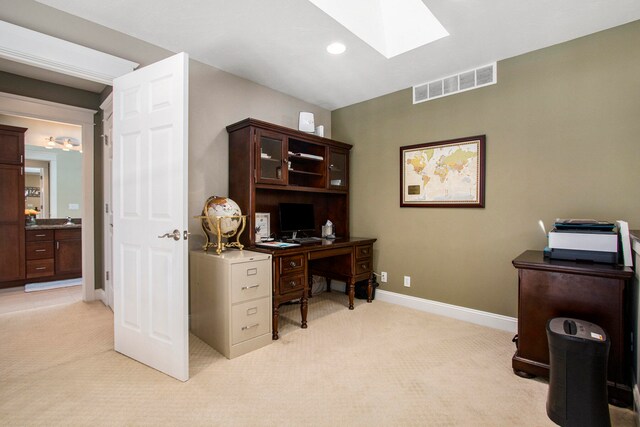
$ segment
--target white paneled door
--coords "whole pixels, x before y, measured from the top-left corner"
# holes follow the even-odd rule
[[[182,381],[188,380],[188,255],[187,232],[188,64],[188,54],[181,53],[114,80],[113,125],[113,267],[115,350]]]

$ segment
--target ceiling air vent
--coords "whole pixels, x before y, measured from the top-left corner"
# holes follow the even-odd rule
[[[497,62],[471,70],[467,71],[451,76],[418,85],[413,87],[413,102],[414,104],[446,96],[465,91],[474,89],[497,83]]]

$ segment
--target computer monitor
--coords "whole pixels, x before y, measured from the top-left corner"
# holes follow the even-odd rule
[[[279,209],[280,229],[281,233],[286,233],[291,232],[294,236],[299,231],[315,231],[314,209],[312,204],[298,203],[279,203]]]

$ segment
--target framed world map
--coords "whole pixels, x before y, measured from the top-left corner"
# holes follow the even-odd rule
[[[400,147],[401,200],[400,207],[484,207],[485,179],[485,155],[486,135],[469,137]]]

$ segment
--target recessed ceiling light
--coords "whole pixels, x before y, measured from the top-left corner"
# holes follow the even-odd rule
[[[332,54],[336,55],[344,53],[346,49],[345,45],[339,42],[334,42],[327,46],[327,51]]]

